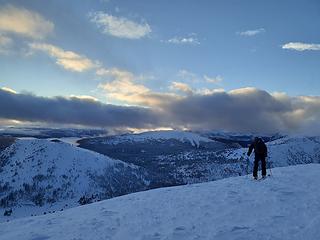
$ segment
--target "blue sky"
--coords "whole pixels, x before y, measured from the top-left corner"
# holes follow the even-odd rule
[[[273,96],[279,92],[284,93],[289,97],[304,96],[318,96],[320,87],[320,25],[320,2],[316,0],[299,1],[295,0],[274,1],[234,0],[224,1],[196,0],[152,1],[148,0],[128,1],[117,0],[47,1],[36,0],[30,1],[16,0],[6,1],[0,0],[0,87],[44,97],[61,96],[65,97],[76,96],[118,105],[150,107],[163,105],[165,101],[171,101],[192,96],[204,96],[220,92],[230,92],[248,88],[265,91]]]
[[[209,84],[201,81],[193,85],[193,87],[223,88],[227,90],[250,86],[270,91],[279,91],[294,95],[317,95],[320,88],[320,51],[298,51],[282,49],[281,46],[290,42],[319,43],[320,2],[316,1],[181,1],[98,1],[64,1],[1,1],[1,7],[9,5],[19,8],[23,8],[39,14],[55,25],[51,35],[46,38],[44,42],[69,50],[101,62],[108,67],[115,67],[138,74],[152,75],[153,79],[144,83],[156,91],[169,85],[173,81],[186,81],[175,76],[183,69],[200,77],[206,75],[213,78],[219,76],[223,79],[219,85]],[[24,57],[1,55],[1,78],[2,84],[20,91],[25,90],[47,96],[78,94],[95,95],[100,98],[95,91],[97,83],[92,74],[67,71],[56,65],[53,59],[37,52],[33,57]],[[102,11],[113,16],[126,18],[140,24],[144,23],[150,26],[151,32],[138,39],[131,39],[103,34],[94,23],[90,21],[89,13]],[[165,41],[175,38],[195,38],[200,44],[184,43],[169,43]],[[242,35],[238,33],[257,29],[264,29],[258,34],[251,36]],[[20,39],[22,45],[30,39]],[[12,38],[24,38],[16,35]]]

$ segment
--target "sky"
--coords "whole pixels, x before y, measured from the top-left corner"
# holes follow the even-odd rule
[[[136,0],[94,0],[71,1],[14,0],[8,1],[0,0],[0,124],[38,123],[43,124],[74,124],[82,126],[113,128],[143,128],[204,129],[234,131],[313,133],[320,130],[320,99],[319,95],[320,83],[320,2],[316,0],[285,0],[281,1],[239,0],[214,1],[210,0]]]

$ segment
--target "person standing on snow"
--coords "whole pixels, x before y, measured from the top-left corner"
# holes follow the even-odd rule
[[[253,176],[257,181],[258,177],[258,169],[259,163],[261,160],[262,174],[262,178],[265,178],[266,176],[266,162],[267,152],[267,148],[265,144],[261,138],[257,137],[255,137],[253,141],[250,145],[248,150],[247,154],[249,157],[254,149],[255,156],[253,172]]]

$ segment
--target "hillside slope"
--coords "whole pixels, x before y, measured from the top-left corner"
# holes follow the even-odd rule
[[[249,176],[245,176],[225,179],[213,182],[154,190],[132,194],[92,204],[45,216],[26,218],[0,224],[0,235],[2,240],[31,240],[58,239],[62,240],[81,239],[102,240],[102,239],[125,240],[143,239],[147,240],[158,239],[170,239],[174,240],[183,239],[211,239],[227,240],[231,239],[260,240],[272,239],[291,240],[311,240],[318,239],[320,232],[320,197],[319,164],[304,165],[274,169],[273,176],[263,181],[253,181]]]
[[[78,202],[82,196],[82,203],[89,201],[95,201],[100,199],[104,199],[146,189],[149,184],[146,172],[136,166],[112,159],[100,154],[79,148],[66,143],[35,139],[17,139],[12,145],[8,147],[0,153],[0,208],[14,208],[13,215],[24,215],[33,213],[35,209],[21,213],[16,212],[16,208],[25,208],[40,207],[42,212],[49,208],[57,210],[56,204],[60,209],[65,207],[62,203],[68,204],[69,207],[79,205]]]

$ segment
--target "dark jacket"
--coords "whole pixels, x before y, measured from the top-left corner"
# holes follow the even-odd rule
[[[247,154],[249,157],[254,149],[255,155],[256,156],[260,156],[267,157],[267,148],[265,144],[261,138],[255,138],[255,140],[250,144],[249,149]]]

